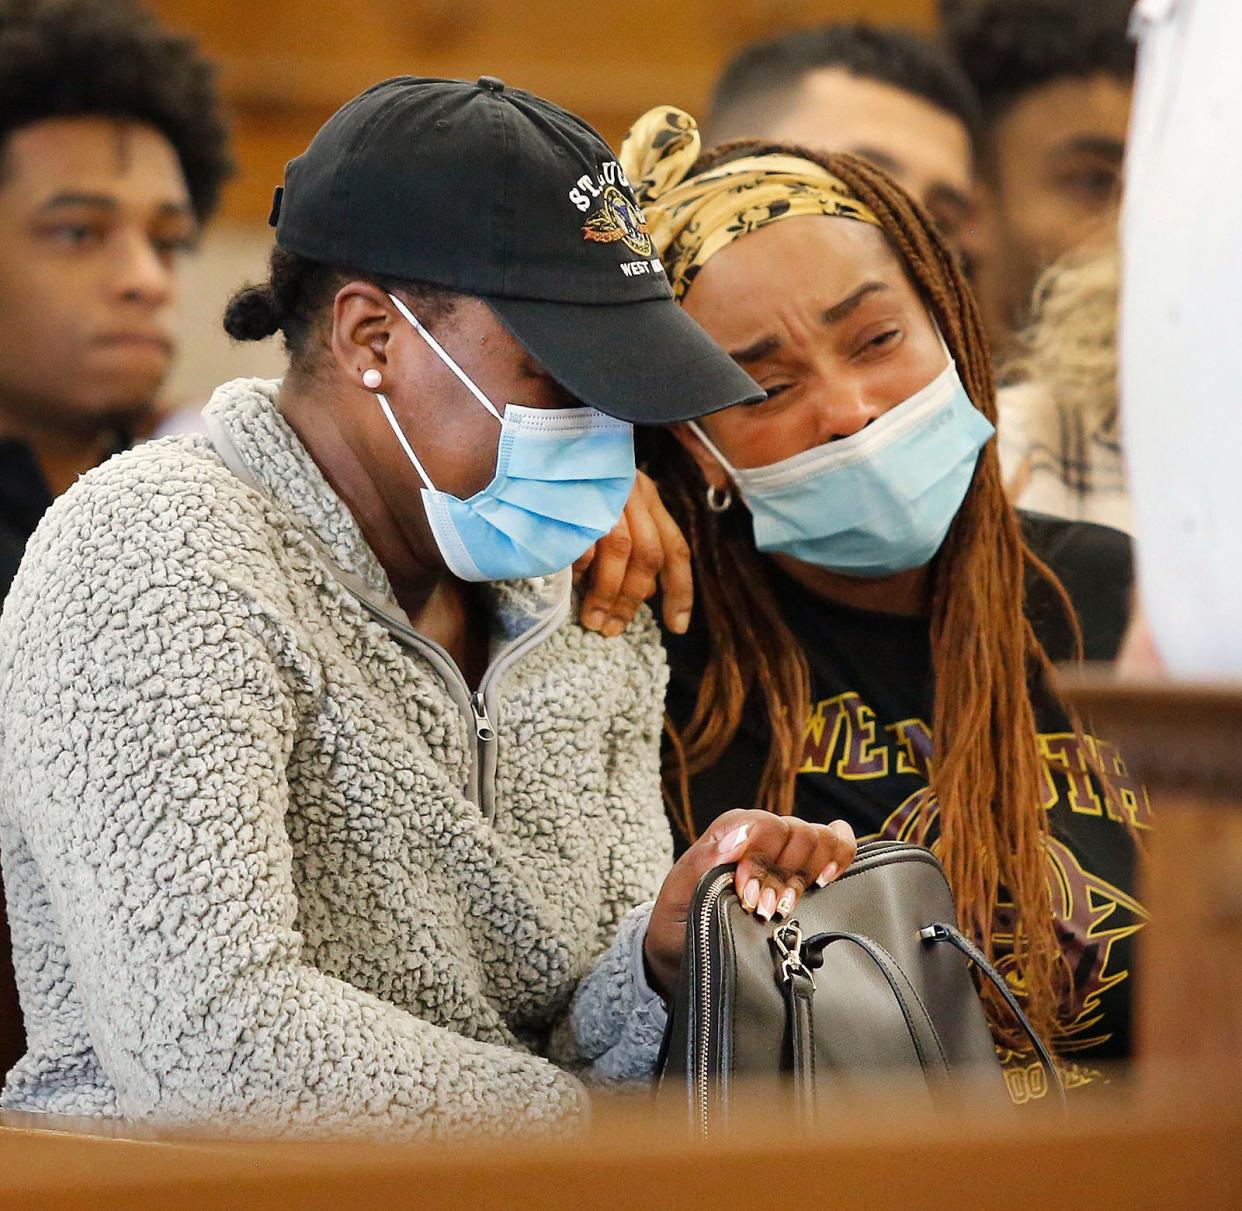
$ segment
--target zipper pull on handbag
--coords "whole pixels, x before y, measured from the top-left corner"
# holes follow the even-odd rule
[[[771,940],[777,954],[777,977],[781,985],[786,1008],[785,1050],[787,1070],[791,1073],[794,1102],[800,1117],[809,1122],[814,1115],[816,1090],[813,997],[816,986],[814,976],[802,953],[803,935],[798,921],[794,920],[778,926],[772,931]]]
[[[777,951],[778,977],[782,983],[790,983],[797,974],[809,979],[812,989],[816,987],[813,973],[804,960],[801,953],[802,933],[798,922],[794,920],[773,929],[772,939]]]

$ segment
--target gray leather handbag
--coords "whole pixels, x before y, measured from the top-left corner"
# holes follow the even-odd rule
[[[830,1096],[881,1075],[920,1074],[935,1105],[993,1097],[998,1105],[1008,1104],[1003,1075],[969,965],[996,986],[1044,1066],[1051,1090],[1064,1097],[1055,1065],[1002,978],[957,927],[952,895],[939,862],[927,848],[900,842],[879,841],[862,845],[853,864],[834,883],[805,892],[791,920],[765,923],[743,909],[733,887],[733,865],[716,867],[701,879],[689,911],[686,948],[661,1055],[659,1081],[663,1090],[684,1087],[694,1123],[705,1135],[727,1118],[734,1085],[740,1079],[788,1074],[797,1112],[804,1117]]]

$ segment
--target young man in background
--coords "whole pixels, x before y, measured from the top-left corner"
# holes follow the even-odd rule
[[[181,258],[194,246],[201,224],[212,214],[229,167],[225,133],[211,68],[189,40],[172,34],[127,0],[0,0],[0,296],[0,526],[0,600],[7,591],[31,532],[54,498],[149,422],[174,353],[170,322]]]
[[[742,48],[726,66],[715,87],[709,117],[703,127],[707,147],[742,136],[794,143],[815,150],[859,154],[887,172],[926,208],[952,246],[969,257],[972,241],[972,198],[981,116],[970,82],[943,49],[911,32],[856,23],[798,30]]]
[[[1033,289],[1040,273],[1059,257],[1087,240],[1110,232],[1118,201],[1134,71],[1134,50],[1127,34],[1129,0],[940,0],[946,40],[980,97],[984,126],[982,173],[990,203],[983,207],[991,249],[983,254],[975,283],[989,323],[994,351],[1008,353],[1013,334],[1027,322]]]

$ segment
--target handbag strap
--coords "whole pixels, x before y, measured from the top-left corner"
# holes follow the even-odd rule
[[[921,1068],[935,1067],[936,1056],[931,1055],[924,1039],[920,1037],[919,1024],[923,1027],[929,1040],[938,1054],[939,1064],[951,1079],[952,1075],[930,1015],[896,962],[886,950],[872,939],[847,931],[827,931],[812,936],[802,946],[803,961],[812,969],[821,965],[823,952],[832,943],[840,941],[847,942],[859,948],[880,971],[896,1001]]]
[[[783,990],[786,1009],[795,1105],[805,1120],[813,1113],[815,1089],[815,1052],[813,1014],[814,981],[809,971],[802,968],[792,972],[784,979]]]
[[[1025,1013],[1005,980],[995,969],[980,949],[955,926],[941,922],[935,922],[919,931],[919,936],[927,943],[948,942],[968,958],[996,989],[1014,1016],[1020,1029],[1031,1044],[1052,1088],[1064,1107],[1066,1095],[1062,1081],[1052,1056],[1031,1025]]]

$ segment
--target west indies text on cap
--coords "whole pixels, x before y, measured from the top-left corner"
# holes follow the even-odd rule
[[[379,83],[345,105],[318,132],[305,153],[290,162],[271,212],[278,246],[318,262],[379,275],[423,281],[484,298],[532,356],[562,385],[586,404],[623,419],[654,424],[680,420],[763,398],[763,393],[675,302],[625,175],[606,144],[585,121],[547,101],[484,76],[477,83],[402,76]]]

